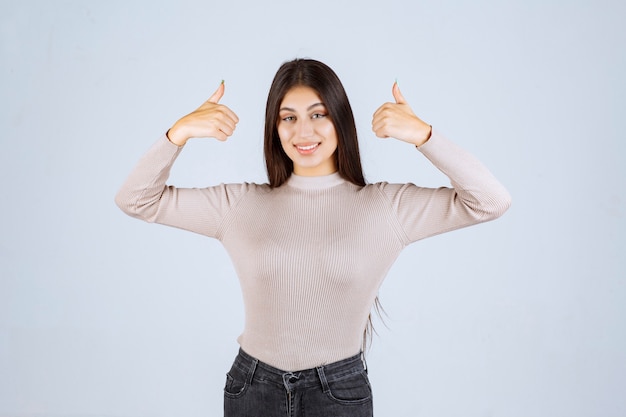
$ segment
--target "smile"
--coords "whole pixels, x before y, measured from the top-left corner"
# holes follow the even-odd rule
[[[299,153],[304,154],[312,153],[313,152],[319,147],[320,143],[313,143],[315,144],[305,145],[295,145],[295,146]]]

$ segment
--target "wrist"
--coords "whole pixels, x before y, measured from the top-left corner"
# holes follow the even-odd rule
[[[185,137],[181,132],[176,123],[167,131],[166,136],[169,141],[177,146],[181,147],[185,145],[188,138]]]
[[[413,142],[416,147],[419,147],[425,144],[431,138],[432,134],[432,126],[430,125],[426,125],[423,134],[421,134],[419,139],[418,139]]]

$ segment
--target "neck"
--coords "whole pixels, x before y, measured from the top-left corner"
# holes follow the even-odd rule
[[[339,174],[338,172],[334,172],[328,175],[304,176],[294,173],[291,175],[286,184],[292,187],[301,189],[316,190],[330,188],[346,182]]]

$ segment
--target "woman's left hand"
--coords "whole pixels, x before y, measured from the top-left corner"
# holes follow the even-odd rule
[[[431,126],[420,119],[415,115],[403,96],[396,81],[393,86],[392,93],[396,103],[386,103],[377,109],[373,116],[372,125],[372,129],[378,138],[383,138],[392,137],[417,146],[424,144],[430,137],[432,129]]]

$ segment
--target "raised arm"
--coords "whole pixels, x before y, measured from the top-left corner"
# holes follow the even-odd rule
[[[395,208],[403,228],[406,232],[408,241],[413,241],[437,234],[497,218],[507,210],[511,203],[511,197],[505,188],[477,158],[444,137],[415,115],[402,95],[396,82],[391,89],[396,103],[386,103],[377,109],[373,116],[372,127],[377,137],[383,138],[392,137],[413,145],[450,179],[453,188],[441,187],[436,189],[419,187],[412,184],[381,184],[381,191],[385,193]]]
[[[223,141],[233,134],[238,119],[234,112],[218,102],[223,96],[225,88],[223,82],[211,97],[195,110],[177,121],[168,132],[157,141],[140,160],[128,177],[116,195],[115,200],[120,209],[129,215],[146,221],[165,224],[208,235],[213,235],[223,215],[228,209],[230,203],[235,199],[233,194],[239,194],[246,186],[218,186],[199,189],[181,188],[166,185],[172,165],[182,149],[183,145],[191,138],[210,137]]]

